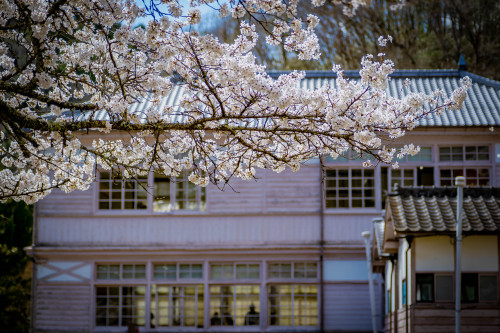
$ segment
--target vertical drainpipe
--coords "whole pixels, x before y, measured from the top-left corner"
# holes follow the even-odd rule
[[[408,243],[408,247],[405,252],[405,277],[406,281],[405,300],[405,325],[406,333],[409,333],[409,315],[408,310],[409,306],[408,302],[409,286],[408,262],[408,251],[410,251],[413,238],[412,236],[408,236],[406,239],[407,243]]]
[[[455,184],[457,187],[457,214],[456,237],[456,256],[455,275],[456,279],[455,304],[455,333],[460,333],[461,300],[461,258],[462,236],[462,216],[463,194],[463,188],[465,184],[465,178],[461,176],[455,178]]]
[[[35,320],[36,308],[35,310],[36,305],[35,298],[37,278],[37,267],[35,255],[37,240],[38,242],[37,231],[37,224],[38,218],[37,214],[38,212],[38,205],[36,202],[33,207],[33,216],[32,239],[31,252],[32,268],[31,295],[30,300],[31,298],[30,305],[30,332],[33,333],[35,332]]]
[[[368,231],[363,231],[361,235],[364,239],[365,243],[365,248],[367,263],[368,272],[369,286],[370,305],[371,309],[372,329],[373,333],[377,333],[376,314],[375,298],[373,282],[372,264],[371,255],[370,241],[371,237],[371,233]]]
[[[324,167],[323,158],[320,156],[320,193],[320,238],[319,247],[320,255],[319,253],[320,281],[320,332],[323,333],[324,331],[324,319],[325,315],[324,300],[324,241],[324,207],[325,203],[324,190],[325,187],[324,182]]]

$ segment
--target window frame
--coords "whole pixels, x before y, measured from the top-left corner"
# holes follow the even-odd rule
[[[268,328],[296,327],[307,328],[318,327],[319,323],[320,302],[320,289],[318,284],[298,283],[286,284],[288,283],[273,283],[275,282],[267,284],[267,322],[266,324]],[[295,306],[298,301],[294,297],[306,297],[311,294],[306,293],[297,295],[295,292],[295,287],[312,287],[316,288],[315,298],[316,296],[316,306],[315,308],[316,312],[315,316],[311,315],[301,316],[302,317],[312,317],[316,318],[316,323],[309,325],[295,325]],[[280,307],[281,293],[272,293],[270,289],[274,287],[290,287],[291,292],[289,297],[291,301],[290,308],[290,319],[291,325],[282,325],[280,320],[281,316],[279,315],[280,311]],[[271,301],[271,297],[278,297],[278,301],[277,305],[273,305]],[[272,322],[273,318],[278,318],[278,324]],[[278,309],[273,316],[272,312],[273,309]]]
[[[249,283],[242,281],[231,281],[234,282],[229,284],[211,283],[209,285],[209,310],[208,312],[210,317],[208,327],[245,327],[249,328],[253,327],[260,328],[260,321],[262,318],[261,312],[262,306],[261,302],[262,286],[259,282]],[[259,314],[259,325],[250,325],[246,324],[246,315],[240,316],[238,306],[238,296],[242,295],[244,295],[245,300],[244,305],[241,309],[243,313],[248,314],[247,310],[252,304],[255,308],[255,302],[257,303],[257,311]],[[224,302],[225,297],[227,299],[231,299],[231,312],[223,312]],[[220,324],[212,323],[212,319],[217,311]],[[238,293],[239,288],[250,288],[246,293]],[[224,293],[221,291],[225,288],[232,288],[232,293]],[[220,288],[221,292],[219,293],[213,293],[212,289]],[[243,325],[238,324],[240,318],[243,318]],[[258,293],[251,293],[254,288],[258,289]],[[227,320],[224,318],[230,318],[231,323]],[[218,301],[220,307],[216,307]]]
[[[97,283],[115,283],[113,282],[121,283],[131,281],[144,281],[148,279],[147,264],[138,262],[123,262],[119,263],[109,262],[111,263],[106,262],[104,263],[100,262],[96,262],[94,266],[95,267],[94,278]],[[108,279],[99,278],[99,266],[108,266],[108,277],[110,273],[109,268],[112,266],[119,266],[119,275],[118,279],[114,279],[106,278]],[[129,266],[132,265],[134,274],[136,270],[136,266],[144,266],[144,277],[140,278],[141,277],[123,278],[124,270],[123,266]]]
[[[438,145],[437,155],[439,163],[490,163],[492,158],[491,145],[489,144],[465,145],[456,145],[453,144],[449,145]],[[474,153],[475,157],[474,159],[469,159],[466,157],[472,153],[467,151],[468,148],[476,148]],[[479,155],[483,155],[486,153],[478,151],[481,148],[487,148],[487,159],[479,159]],[[449,149],[449,154],[442,154],[442,149]],[[447,160],[442,158],[443,155],[451,157]],[[454,149],[459,150],[456,148],[460,148],[461,152],[459,153],[458,151],[453,152]],[[454,156],[460,156],[460,159],[453,159]]]
[[[205,320],[205,313],[204,309],[206,293],[205,286],[202,282],[187,284],[165,283],[155,283],[156,281],[152,280],[149,290],[149,305],[150,320],[149,325],[151,329],[156,329],[161,328],[168,331],[170,330],[185,329],[203,329]],[[167,320],[169,325],[160,325],[159,322],[161,309],[166,307],[159,307],[160,297],[167,298],[168,300],[168,305],[166,308],[168,313]],[[191,316],[186,316],[186,300],[193,299],[194,301],[194,326],[185,324],[185,318],[191,318]],[[174,312],[175,304],[174,299],[179,299],[180,301],[178,307],[180,310],[179,315],[180,321],[178,326],[174,324],[175,317]],[[168,295],[159,296],[158,293],[159,288],[168,288]],[[186,296],[186,288],[194,288],[195,292],[194,296]],[[181,293],[176,296],[173,291],[174,288],[179,288]],[[200,309],[202,314],[200,321]],[[150,321],[154,320],[154,326]]]
[[[491,166],[480,166],[464,165],[462,166],[439,166],[439,186],[454,186],[454,181],[457,176],[455,174],[456,171],[461,171],[462,175],[465,175],[466,186],[477,187],[489,187],[491,178]],[[467,170],[475,170],[476,174],[475,178],[467,177]],[[481,168],[488,171],[488,177],[481,177],[479,176]],[[446,170],[450,170],[451,177],[443,177],[442,172]],[[485,185],[479,185],[480,181],[485,179],[489,182]],[[476,179],[476,185],[469,183],[470,179]],[[449,182],[449,185],[443,185],[443,181]]]
[[[455,302],[456,281],[454,272],[415,272],[415,293],[414,298],[416,304],[429,304],[450,303]],[[461,304],[487,304],[496,303],[500,300],[498,284],[499,274],[495,272],[482,272],[461,271]],[[418,275],[432,275],[433,277],[432,300],[426,301],[417,300],[417,285]],[[438,290],[437,279],[438,276],[442,276],[451,277],[453,282],[452,298],[448,300],[437,299],[437,288]],[[495,277],[496,281],[496,299],[486,300],[481,298],[481,277],[485,276]],[[476,299],[471,301],[463,301],[464,276],[465,274],[470,275],[476,275],[477,279],[475,295]]]
[[[142,296],[144,299],[144,322],[147,322],[146,316],[147,310],[146,304],[147,300],[148,287],[147,283],[131,284],[122,282],[119,284],[96,284],[94,287],[94,292],[95,294],[93,300],[95,308],[94,307],[93,325],[97,330],[106,329],[122,329],[127,327],[128,323],[124,324],[123,321],[123,312],[124,307],[127,307],[125,303],[125,297],[123,294],[123,288],[144,288],[144,295]],[[98,310],[103,308],[110,309],[109,303],[108,301],[105,307],[98,305],[99,301],[98,288],[107,288],[107,296],[109,296],[109,288],[118,288],[119,292],[118,297],[118,305],[113,306],[118,309],[118,325],[110,325],[107,323],[106,325],[98,325]],[[141,318],[137,315],[132,315],[132,318]],[[105,320],[108,322],[109,318],[105,316]],[[138,325],[141,327],[145,327],[147,325]],[[132,299],[136,298],[135,294]],[[106,297],[107,300],[110,297]]]
[[[209,268],[209,280],[214,283],[219,283],[229,281],[239,283],[247,281],[251,283],[256,281],[260,281],[262,277],[262,262],[220,262],[214,261],[209,264],[208,270]],[[232,266],[232,272],[231,277],[214,278],[212,269],[217,266],[226,267]],[[243,278],[238,278],[238,267],[244,267],[246,265],[247,277]],[[250,266],[255,266],[253,265],[258,265],[258,277],[249,277],[251,272]],[[222,269],[222,275],[224,275],[224,269]]]
[[[155,174],[151,171],[144,180],[146,192],[146,198],[142,201],[146,202],[146,209],[100,209],[101,177],[101,173],[109,171],[103,170],[97,171],[96,186],[94,186],[93,205],[93,210],[95,215],[121,215],[125,214],[130,215],[195,215],[206,214],[207,208],[207,194],[206,187],[203,187],[190,183],[187,176],[189,172],[188,170],[184,170],[186,177],[181,179],[183,182],[195,187],[196,195],[196,209],[171,209],[168,211],[154,211],[154,186]],[[170,200],[174,199],[174,204],[170,204],[175,206],[175,197],[177,186],[170,186]],[[170,181],[170,184],[177,184],[176,177],[169,177],[175,179]],[[129,181],[137,183],[137,179],[132,179]],[[122,202],[124,199],[122,195]],[[127,180],[122,181],[126,182]]]
[[[364,168],[360,165],[338,166],[332,166],[325,167],[324,172],[324,186],[323,190],[324,194],[323,203],[325,209],[329,212],[337,212],[357,210],[363,211],[376,210],[378,209],[377,176],[379,171],[376,167]],[[353,206],[353,201],[358,199],[362,204],[361,208]],[[347,197],[339,197],[339,191],[347,191]],[[347,207],[339,207],[339,201],[347,201]],[[373,186],[365,186],[365,180],[372,180]],[[347,177],[339,176],[339,171],[347,171]],[[353,191],[361,191],[361,196],[353,197]],[[354,181],[360,181],[362,185],[354,187],[352,185]],[[335,207],[328,207],[327,201],[335,202]],[[362,176],[353,176],[353,171],[360,171]],[[339,185],[340,181],[347,181],[347,187]],[[336,196],[328,196],[328,191],[334,191]],[[372,190],[373,196],[367,196],[365,192]],[[328,176],[328,172],[330,172],[335,170],[335,176]],[[367,201],[373,200],[373,206],[367,206]],[[372,176],[364,175],[368,171],[373,172]],[[329,181],[334,181],[336,186],[330,186]]]
[[[286,281],[315,281],[319,279],[319,263],[315,261],[292,261],[288,262],[284,261],[270,261],[266,263],[267,265],[267,279],[274,282],[275,280]],[[307,272],[311,272],[313,270],[308,270],[307,265],[311,264],[316,264],[316,272],[315,277],[307,277]],[[281,275],[282,265],[290,265],[290,277],[285,277]],[[304,277],[296,277],[296,265],[304,265]],[[272,268],[271,270],[271,265],[279,265],[279,276],[271,276]]]
[[[136,179],[127,179],[123,178],[123,170],[99,170],[97,178],[96,195],[94,196],[96,199],[96,204],[94,206],[98,212],[107,212],[120,213],[127,212],[127,214],[132,213],[143,213],[149,211],[148,188],[148,177],[140,177]],[[101,193],[105,193],[107,189],[108,193],[108,200],[101,199]],[[120,200],[113,199],[113,193],[120,193]],[[126,193],[133,193],[134,197],[133,199],[126,199]],[[120,203],[121,208],[117,209],[112,208],[113,203]],[[127,189],[126,187],[128,183],[134,184],[134,189]],[[126,203],[133,203],[134,208],[126,208]],[[145,198],[139,198],[138,194],[145,191]],[[145,208],[137,208],[140,202],[145,203]],[[113,189],[113,185],[119,183],[120,183],[120,189]],[[101,208],[101,203],[108,203],[108,208]],[[102,184],[109,184],[108,189],[102,188]],[[102,174],[109,174],[109,178],[102,178]],[[114,176],[119,173],[120,174],[120,178]],[[138,184],[143,183],[143,186]]]
[[[193,212],[193,213],[206,211],[206,187],[202,187],[194,184],[189,181],[188,176],[189,171],[185,170],[178,176],[174,176],[168,177],[160,174],[152,173],[150,184],[152,189],[150,195],[152,204],[151,205],[151,210],[153,214],[170,214],[176,212],[188,213]],[[170,178],[169,193],[169,209],[164,211],[155,210],[155,200],[156,196],[155,189],[155,178]],[[181,208],[177,208],[179,202],[187,202],[185,203],[194,202],[196,209]],[[189,200],[188,195],[190,189],[195,191],[195,200]],[[182,201],[178,199],[177,195],[181,187],[183,188],[182,194],[184,193]]]
[[[157,282],[157,284],[183,282],[190,281],[188,282],[203,281],[204,279],[204,263],[200,261],[192,262],[155,262],[157,261],[151,263],[151,280]],[[165,266],[171,265],[175,265],[175,280],[167,277],[168,272],[165,273],[165,277],[163,278],[156,277],[155,267],[160,265]],[[193,277],[193,265],[201,265],[201,277]],[[189,265],[189,270],[191,277],[181,277],[182,270],[181,267],[186,265]]]

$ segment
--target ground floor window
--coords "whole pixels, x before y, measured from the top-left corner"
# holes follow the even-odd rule
[[[256,285],[233,285],[229,286],[210,286],[210,311],[211,315],[210,326],[238,326],[259,325],[260,320],[260,303],[259,299],[260,291],[260,286]]]
[[[454,274],[450,273],[416,273],[416,302],[439,302],[454,301]],[[498,301],[497,275],[486,273],[462,273],[461,280],[461,301],[465,303],[470,303]]]
[[[268,289],[269,326],[314,326],[318,325],[318,289],[316,285],[271,285]]]
[[[195,327],[203,328],[204,318],[203,306],[204,294],[204,290],[203,285],[181,286],[173,286],[151,285],[151,302],[150,311],[151,327],[164,327],[168,326]]]
[[[241,326],[245,329],[285,326],[317,326],[319,321],[318,302],[318,264],[314,262],[261,262],[248,264],[230,263],[189,263],[175,262],[160,264],[154,262],[140,263],[99,263],[94,266],[94,324],[96,329],[107,328],[120,331],[132,325],[146,331],[153,329],[165,331],[173,331],[195,329],[234,329]],[[270,267],[270,274],[260,274],[260,267]],[[203,273],[214,267],[222,274],[213,271],[208,274]]]
[[[96,288],[96,326],[108,326],[126,327],[130,324],[141,326],[145,326],[145,298],[146,290],[145,286],[104,286]]]

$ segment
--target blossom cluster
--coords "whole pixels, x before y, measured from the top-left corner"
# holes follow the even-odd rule
[[[251,180],[259,168],[268,168],[280,173],[287,168],[297,171],[303,162],[320,155],[338,156],[349,149],[368,154],[378,161],[391,163],[396,150],[384,147],[383,136],[396,138],[415,127],[420,117],[449,108],[460,108],[471,83],[468,79],[448,98],[439,91],[428,95],[414,91],[401,98],[387,96],[386,88],[395,64],[369,55],[363,58],[359,81],[345,79],[341,68],[335,67],[338,77],[335,87],[328,84],[312,89],[299,86],[306,73],[296,71],[273,78],[266,74],[265,67],[257,63],[252,53],[258,38],[265,37],[269,43],[282,45],[286,51],[297,52],[300,59],[315,59],[320,56],[317,37],[314,31],[319,18],[309,14],[304,21],[297,14],[297,0],[242,0],[221,4],[204,0],[192,0],[190,9],[183,9],[176,0],[163,0],[165,13],[155,7],[139,8],[134,0],[69,0],[65,1],[37,0],[0,1],[0,118],[0,200],[13,199],[35,202],[57,188],[67,192],[87,189],[94,180],[97,169],[122,168],[126,177],[138,177],[154,170],[169,176],[176,176],[186,169],[191,170],[189,180],[205,187],[209,183],[226,184],[232,176]],[[223,17],[230,16],[241,21],[239,35],[230,43],[221,42],[215,36],[199,34],[194,28],[203,18],[198,6],[208,3]],[[262,37],[257,34],[256,21],[245,20],[249,17],[260,17],[273,26]],[[133,22],[142,15],[155,15],[146,28],[133,28]],[[350,13],[366,1],[342,1]],[[165,101],[174,94],[181,95],[179,105],[167,105]],[[407,146],[398,154],[413,154],[418,148]],[[313,0],[313,6],[320,6],[325,1]]]

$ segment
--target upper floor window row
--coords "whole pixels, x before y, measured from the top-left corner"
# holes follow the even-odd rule
[[[152,178],[152,183],[149,187],[148,177],[140,177],[136,179],[124,179],[121,172],[101,172],[99,179],[99,193],[98,206],[99,210],[147,210],[152,208],[152,212],[168,212],[180,210],[204,211],[206,201],[205,188],[196,185],[188,181],[188,171],[184,171],[179,177],[167,177],[163,175],[155,174]]]
[[[453,146],[449,147],[439,146],[439,159],[441,162],[446,161],[489,161],[490,158],[489,153],[489,146]]]
[[[490,148],[486,145],[471,145],[473,146],[466,145],[462,146],[438,146],[439,162],[462,161],[490,161]],[[432,162],[433,158],[432,147],[420,147],[420,151],[415,155],[406,155],[401,158],[397,158],[398,163],[411,162]],[[335,160],[329,157],[326,158],[326,162],[340,163],[350,161],[362,161],[367,158],[351,150],[349,150],[344,156],[340,156]]]

